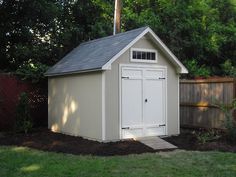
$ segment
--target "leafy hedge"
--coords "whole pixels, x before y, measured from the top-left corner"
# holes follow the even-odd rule
[[[25,63],[18,68],[15,73],[19,76],[24,80],[29,80],[33,82],[31,83],[37,83],[41,81],[41,80],[45,78],[44,75],[44,74],[47,70],[49,68],[48,66],[38,62],[36,63],[32,63],[29,61],[26,63]]]

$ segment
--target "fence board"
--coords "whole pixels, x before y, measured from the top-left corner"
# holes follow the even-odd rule
[[[215,128],[224,128],[224,120],[225,118],[223,113],[214,105],[217,100],[221,103],[228,104],[232,101],[232,99],[236,98],[236,79],[232,78],[211,78],[213,79],[189,80],[181,80],[180,83],[180,125],[183,127],[192,127]]]

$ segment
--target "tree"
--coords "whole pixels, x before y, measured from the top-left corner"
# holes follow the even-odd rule
[[[82,42],[112,34],[113,20],[114,0],[22,0],[16,1],[0,0],[0,57],[1,61],[0,66],[0,70],[13,71],[26,63],[40,63],[48,65],[52,65],[63,57],[71,50]],[[212,73],[220,75],[225,74],[221,67],[227,60],[231,61],[232,65],[236,65],[236,0],[184,0],[180,1],[172,0],[123,0],[122,19],[121,21],[122,31],[125,31],[147,25],[151,27],[181,61],[186,62],[193,59],[200,65],[208,66]]]
[[[236,9],[231,0],[222,1],[218,0],[197,0],[193,1],[187,0],[182,1],[168,0],[151,0],[147,1],[139,0],[136,1],[126,0],[124,1],[123,20],[123,29],[125,30],[147,25],[151,27],[171,49],[183,62],[193,58],[201,65],[205,65],[209,66],[214,74],[222,74],[220,67],[228,58],[235,64],[236,52],[235,48],[236,44],[236,20],[235,22],[236,14]]]
[[[107,35],[109,30],[112,34],[112,25],[109,24],[112,19],[109,13],[112,12],[109,4],[102,0],[88,0],[84,1],[64,0],[26,0],[14,1],[2,0],[0,4],[0,54],[1,60],[0,69],[7,71],[14,71],[25,63],[41,63],[51,65],[62,58],[67,52],[71,50],[81,42],[87,40]]]

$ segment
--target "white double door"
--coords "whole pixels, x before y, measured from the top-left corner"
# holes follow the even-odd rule
[[[151,68],[140,67],[142,68],[134,67],[122,67],[121,70],[121,134],[122,138],[132,138],[149,136],[166,135],[166,68]]]

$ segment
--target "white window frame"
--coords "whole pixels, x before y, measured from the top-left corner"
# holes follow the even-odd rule
[[[130,61],[133,62],[149,63],[157,63],[158,61],[158,54],[157,50],[153,49],[139,48],[131,48],[130,51]],[[136,59],[133,58],[133,51],[147,52],[151,52],[155,53],[155,60],[150,60]]]

